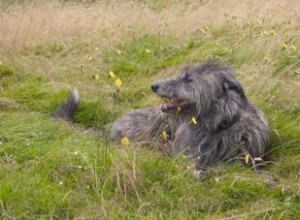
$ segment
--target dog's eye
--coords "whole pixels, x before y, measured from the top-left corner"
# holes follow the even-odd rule
[[[193,80],[188,74],[185,74],[183,78],[183,79],[186,83],[190,83],[194,81]]]

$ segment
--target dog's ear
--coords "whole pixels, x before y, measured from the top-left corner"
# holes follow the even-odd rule
[[[236,79],[232,78],[228,79],[226,79],[223,84],[223,89],[225,93],[226,91],[226,93],[231,91],[235,91],[236,93],[240,95],[240,97],[244,99],[246,98],[244,90],[242,86]]]

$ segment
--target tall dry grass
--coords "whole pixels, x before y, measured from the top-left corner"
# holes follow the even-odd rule
[[[153,10],[146,5],[131,1],[117,1],[109,3],[105,2],[88,5],[64,5],[55,1],[34,1],[26,6],[14,5],[4,9],[0,4],[0,18],[1,22],[0,29],[0,45],[1,49],[18,48],[25,44],[31,43],[38,44],[51,40],[63,41],[79,37],[96,38],[103,38],[104,45],[108,46],[116,42],[124,41],[124,38],[130,38],[135,36],[141,32],[145,34],[149,33],[154,34],[170,34],[179,39],[185,39],[202,25],[208,25],[211,27],[218,26],[226,23],[226,19],[233,16],[238,18],[239,22],[243,22],[249,19],[257,20],[262,19],[269,20],[270,24],[283,22],[289,20],[293,22],[299,21],[300,2],[296,0],[271,0],[265,1],[253,0],[241,1],[231,0],[227,1],[217,0],[209,1],[192,1],[188,4],[181,3],[173,4],[168,8],[161,10]],[[228,14],[227,18],[224,14]]]
[[[64,80],[65,76],[61,72],[69,72],[72,65],[80,60],[86,60],[90,54],[83,52],[72,60],[69,55],[69,62],[59,65],[61,57],[36,64],[22,56],[17,59],[18,53],[15,52],[27,45],[37,46],[52,41],[57,42],[82,41],[86,40],[88,42],[97,41],[97,57],[101,57],[102,52],[107,51],[133,38],[138,38],[144,35],[171,36],[184,43],[201,27],[217,28],[221,26],[235,23],[240,26],[246,23],[263,23],[265,30],[270,31],[273,25],[279,26],[283,29],[287,27],[286,22],[297,25],[300,18],[300,2],[296,0],[269,0],[265,1],[253,0],[238,1],[232,0],[189,1],[184,3],[180,3],[173,0],[169,0],[170,4],[166,8],[156,9],[136,1],[103,1],[92,4],[63,4],[59,1],[34,0],[26,5],[14,4],[5,8],[0,2],[0,51],[13,51],[17,63],[23,63],[27,72],[37,72]],[[262,90],[274,87],[265,84],[275,85],[281,80],[280,84],[288,84],[284,89],[285,93],[299,94],[299,82],[292,80],[288,81],[283,73],[283,79],[274,79],[268,74],[274,66],[270,65],[259,65],[252,74],[248,74],[253,68],[246,65],[240,68],[245,72],[243,79],[255,94],[257,86]],[[264,53],[266,57],[271,56],[275,48],[287,39],[298,39],[300,32],[293,28],[284,33],[279,33],[272,38],[268,38],[268,48],[266,48],[266,39],[262,38],[253,40],[253,44],[261,49],[256,53]],[[260,78],[259,82],[255,81],[256,76]],[[293,100],[298,97],[288,96]],[[102,62],[101,58],[98,63]]]

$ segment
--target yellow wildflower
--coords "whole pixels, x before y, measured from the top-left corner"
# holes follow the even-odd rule
[[[284,49],[288,48],[286,47],[288,46],[284,43],[281,44]]]
[[[109,73],[109,75],[113,78],[115,78],[115,76],[114,72],[110,70]]]
[[[150,49],[146,49],[144,50],[148,53],[151,53],[151,50]]]
[[[245,163],[248,164],[249,164],[250,156],[248,153],[246,154],[245,155]]]
[[[121,55],[122,54],[121,50],[118,49],[117,52],[118,55]]]
[[[130,143],[128,138],[127,137],[123,137],[121,140],[121,144],[125,146],[128,146],[129,144]]]
[[[195,117],[192,117],[192,123],[195,125],[198,123]]]
[[[117,87],[121,87],[122,85],[122,81],[120,79],[116,79],[115,82],[115,86]]]
[[[92,56],[88,56],[89,63],[90,62],[94,59],[93,58]]]
[[[294,51],[298,50],[297,49],[294,45],[291,45],[291,49]]]
[[[166,139],[166,142],[169,138],[169,136],[167,132],[165,131],[167,130],[163,130],[162,134],[165,141]]]
[[[97,47],[94,48],[96,52],[97,51],[100,49]]]

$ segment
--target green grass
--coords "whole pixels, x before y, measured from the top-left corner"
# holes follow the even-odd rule
[[[124,34],[124,38],[114,38],[122,30],[108,30],[84,37],[77,36],[25,43],[19,47],[3,47],[0,58],[0,219],[9,219],[201,219],[298,219],[300,215],[300,92],[300,45],[296,38],[298,25],[290,25],[287,21],[273,25],[269,20],[262,24],[253,20],[236,25],[234,20],[224,16],[224,24],[216,26],[212,24],[197,27],[193,33],[181,38],[172,31],[163,33],[151,32],[145,27],[137,27],[132,38]],[[270,186],[263,175],[257,173],[254,169],[240,166],[238,160],[228,164],[221,164],[209,170],[205,179],[200,181],[193,178],[193,164],[189,158],[173,158],[151,148],[140,148],[132,143],[127,147],[115,146],[101,134],[115,118],[130,109],[157,105],[161,103],[149,89],[153,81],[176,75],[182,65],[201,61],[210,58],[217,58],[233,67],[239,80],[244,84],[248,97],[265,112],[270,124],[271,145],[267,154],[271,161],[265,167],[276,180],[276,185]],[[78,88],[82,100],[73,124],[53,119],[51,115],[74,87]],[[157,13],[175,3],[168,0],[165,4],[154,1],[143,6]],[[118,89],[114,84],[115,79],[109,76],[109,71],[113,71],[117,78],[122,80],[123,85]],[[101,42],[107,42],[112,39],[113,43],[107,45]],[[5,3],[4,7],[12,7]],[[270,34],[272,29],[276,34]]]

